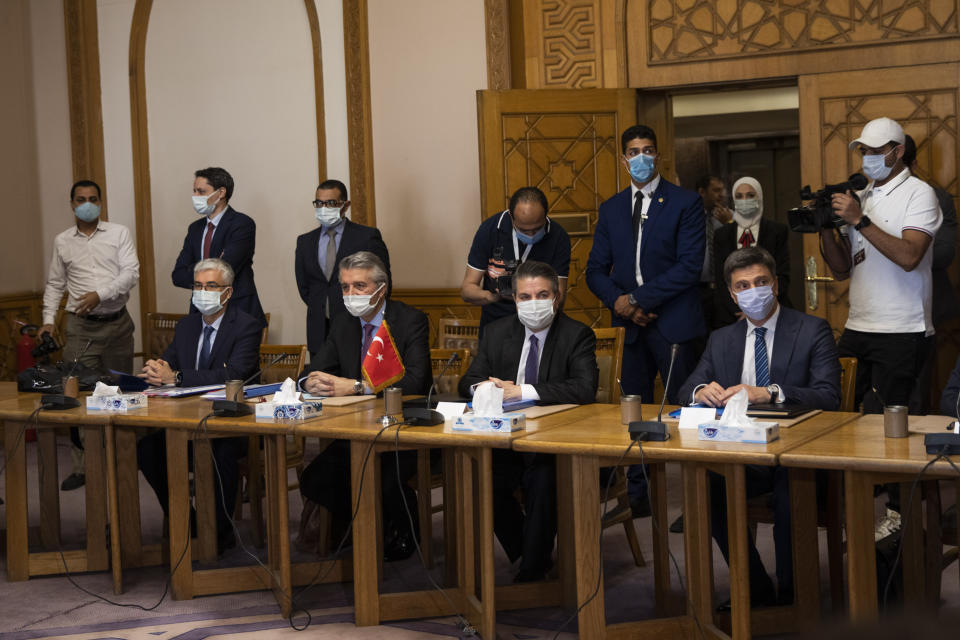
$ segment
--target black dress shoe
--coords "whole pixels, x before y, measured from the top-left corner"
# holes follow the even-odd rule
[[[683,533],[684,527],[684,518],[682,513],[678,518],[674,520],[671,524],[669,528],[669,532],[678,534]]]
[[[389,542],[384,545],[384,561],[389,562],[403,560],[410,558],[415,553],[416,548],[413,536],[408,532],[403,532],[393,536]]]
[[[761,596],[759,595],[751,595],[751,609],[755,609],[760,608],[776,606],[778,604],[776,595],[772,592],[769,592]],[[728,599],[716,607],[716,612],[731,612],[731,601]]]
[[[60,487],[62,491],[72,491],[85,485],[85,474],[79,473],[71,473],[68,477],[63,480]]]
[[[651,516],[651,512],[649,499],[645,497],[638,499],[630,498],[630,505],[633,518],[642,518]]]

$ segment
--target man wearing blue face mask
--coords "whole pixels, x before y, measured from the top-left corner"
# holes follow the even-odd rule
[[[134,344],[134,324],[125,306],[139,277],[139,264],[133,239],[126,226],[101,220],[101,190],[98,184],[89,180],[80,180],[71,187],[70,198],[74,225],[56,236],[43,299],[43,323],[38,335],[55,334],[55,320],[63,294],[67,292],[65,335],[62,360],[69,362],[79,357],[80,364],[105,372],[109,369],[128,372],[132,371]],[[85,484],[84,460],[80,430],[70,428],[73,445],[73,472],[61,483],[62,490],[73,490]]]
[[[570,240],[566,231],[547,216],[548,202],[542,191],[535,187],[524,187],[517,190],[510,199],[509,208],[485,220],[476,232],[468,257],[467,266],[461,288],[461,297],[466,302],[481,306],[480,331],[482,337],[485,326],[497,319],[516,314],[516,309],[511,288],[512,276],[518,265],[528,260],[536,260],[550,265],[559,275],[559,299],[561,307],[565,297],[571,252]]]
[[[712,332],[706,349],[696,368],[679,390],[683,403],[698,403],[721,408],[737,391],[746,390],[750,404],[794,403],[826,411],[838,410],[840,403],[840,368],[832,332],[826,321],[780,305],[777,300],[778,286],[775,261],[769,252],[759,246],[735,250],[723,264],[724,279],[730,295],[745,315],[744,319]],[[793,588],[789,488],[786,471],[778,467],[747,467],[747,490],[750,497],[773,491],[774,539],[777,562],[778,600],[784,605],[793,601]],[[751,541],[749,548],[751,594],[754,605],[772,604],[773,585]],[[722,478],[711,477],[713,486],[713,534],[724,556],[728,558],[726,513]]]

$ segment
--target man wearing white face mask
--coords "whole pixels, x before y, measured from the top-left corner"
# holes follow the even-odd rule
[[[194,266],[192,303],[200,313],[189,314],[177,322],[173,340],[160,359],[146,361],[140,376],[153,386],[171,384],[186,387],[217,384],[234,379],[244,380],[258,370],[261,327],[256,319],[232,304],[234,273],[228,262],[217,259],[205,259]],[[235,544],[230,517],[233,512],[238,480],[238,459],[245,453],[247,438],[214,438],[211,443],[224,493],[221,500],[220,483],[215,483],[218,537],[218,549],[220,553]],[[142,438],[137,446],[138,465],[155,492],[162,508],[167,511],[167,473],[163,433],[155,433]]]
[[[386,267],[374,253],[363,251],[344,257],[339,264],[339,278],[346,312],[333,316],[328,337],[310,364],[299,376],[300,388],[312,394],[326,396],[364,395],[372,392],[361,373],[362,362],[375,340],[379,329],[385,322],[404,368],[404,376],[393,385],[402,389],[404,395],[427,395],[433,380],[429,349],[429,321],[424,313],[404,303],[389,299]],[[305,504],[302,521],[309,520],[317,505],[325,507],[334,518],[334,539],[338,540],[350,520],[351,512],[349,441],[336,440],[308,465],[301,476],[300,485]],[[384,554],[386,560],[404,559],[415,551],[413,537],[418,533],[409,529],[400,491],[404,491],[412,510],[416,512],[416,496],[406,483],[416,471],[415,451],[406,451],[399,454],[401,485],[397,483],[397,457],[393,452],[382,454],[381,482],[385,541]],[[307,531],[298,542],[299,546],[313,548],[319,531]]]
[[[745,389],[751,404],[792,403],[826,411],[837,410],[840,404],[840,369],[833,334],[825,320],[779,305],[777,298],[776,264],[769,252],[758,246],[735,251],[725,261],[723,271],[726,287],[745,315],[745,319],[711,333],[706,350],[696,368],[680,389],[681,398],[686,402],[722,408],[735,393]],[[793,601],[793,580],[789,516],[790,507],[787,474],[778,467],[747,467],[748,495],[774,491],[775,538],[780,602],[786,604]],[[752,599],[755,605],[772,603],[773,586],[752,543],[749,550]],[[713,534],[727,558],[727,527],[721,480],[713,478],[718,490],[713,493]]]
[[[576,403],[586,404],[594,401],[598,385],[598,371],[595,354],[595,335],[591,329],[559,311],[559,279],[553,268],[544,263],[528,260],[519,266],[513,277],[517,314],[490,323],[479,344],[478,353],[458,385],[461,396],[471,396],[476,385],[489,380],[504,390],[504,400],[535,400],[542,404]],[[553,540],[557,529],[555,470],[554,456],[539,454],[529,457],[506,449],[493,452],[494,498],[494,530],[511,562],[522,556],[516,579],[517,583],[541,580],[552,567]],[[513,495],[518,485],[524,488],[524,509]]]
[[[345,310],[339,281],[337,264],[344,257],[360,251],[370,251],[382,260],[388,275],[388,295],[389,291],[390,262],[387,248],[378,229],[358,224],[345,217],[350,205],[346,186],[341,181],[329,179],[318,185],[312,205],[319,227],[298,237],[295,258],[295,274],[300,297],[307,306],[307,344],[311,359],[316,356],[330,328],[331,319]]]
[[[192,203],[194,211],[202,217],[190,224],[171,276],[174,286],[190,289],[193,285],[193,268],[196,263],[206,258],[219,258],[229,263],[235,275],[232,299],[232,306],[241,309],[258,320],[263,328],[267,323],[258,295],[252,267],[255,249],[256,225],[252,218],[233,209],[229,204],[234,191],[234,180],[226,170],[218,167],[210,167],[195,172]],[[197,308],[191,304],[190,313],[196,312]]]
[[[759,246],[771,253],[777,263],[778,301],[786,307],[792,307],[788,294],[790,261],[789,246],[789,231],[786,225],[764,217],[763,190],[758,181],[751,177],[742,177],[733,184],[734,206],[733,218],[735,224],[725,226],[715,231],[713,253],[715,278],[713,328],[726,326],[742,318],[742,313],[728,294],[723,278],[723,264],[727,257],[739,248]]]

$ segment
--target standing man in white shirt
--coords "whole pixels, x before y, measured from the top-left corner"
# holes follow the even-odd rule
[[[43,299],[43,323],[39,335],[55,333],[55,319],[64,291],[68,293],[63,358],[67,363],[78,358],[82,365],[101,370],[113,369],[128,372],[132,370],[134,343],[134,324],[125,306],[131,289],[138,283],[139,263],[131,234],[125,226],[100,220],[102,198],[100,186],[91,180],[80,180],[71,187],[70,204],[75,217],[75,224],[56,236]],[[62,483],[61,490],[73,490],[85,484],[81,435],[78,429],[71,428],[71,438],[74,443],[72,472]]]

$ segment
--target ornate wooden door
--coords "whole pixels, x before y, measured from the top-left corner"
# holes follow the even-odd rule
[[[480,136],[481,194],[485,218],[507,208],[510,195],[522,186],[537,186],[548,198],[550,219],[562,225],[571,237],[571,263],[565,312],[593,327],[609,325],[609,314],[587,287],[584,275],[600,204],[627,186],[628,178],[620,163],[620,133],[639,120],[657,130],[662,172],[669,177],[673,172],[672,130],[667,99],[661,94],[639,94],[633,89],[571,89],[563,90],[478,91],[478,112]]]

